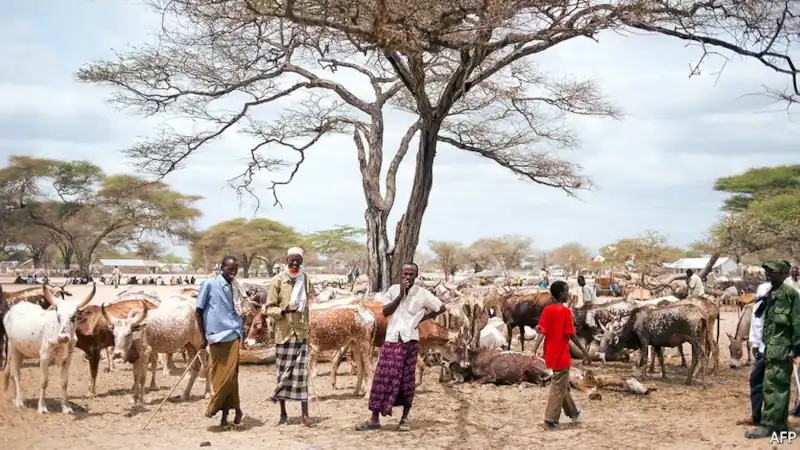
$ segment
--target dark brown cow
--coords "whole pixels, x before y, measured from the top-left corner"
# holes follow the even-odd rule
[[[77,345],[85,354],[89,362],[91,379],[90,390],[92,395],[96,395],[96,379],[102,350],[114,346],[114,339],[108,323],[103,316],[100,306],[90,305],[80,311],[76,322]],[[111,318],[126,319],[132,310],[141,310],[143,302],[149,309],[155,309],[159,306],[145,300],[123,300],[105,307],[106,312]]]
[[[548,305],[553,303],[552,295],[548,292],[541,292],[536,294],[520,295],[509,294],[500,299],[500,308],[503,320],[506,324],[507,328],[507,333],[508,349],[510,350],[512,339],[512,334],[514,327],[519,327],[519,338],[522,351],[524,351],[524,327],[527,326],[536,329],[543,310]]]

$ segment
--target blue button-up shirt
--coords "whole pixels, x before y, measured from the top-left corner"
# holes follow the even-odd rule
[[[236,339],[244,340],[242,318],[236,313],[233,301],[233,292],[231,284],[221,275],[206,281],[201,284],[196,304],[196,308],[202,312],[206,336],[209,344],[232,341]]]

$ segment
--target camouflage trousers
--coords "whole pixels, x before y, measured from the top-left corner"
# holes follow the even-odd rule
[[[762,415],[760,425],[771,430],[784,431],[788,430],[788,417],[791,392],[792,372],[792,362],[787,359],[786,361],[778,360],[767,360],[764,377],[763,392],[764,399]]]

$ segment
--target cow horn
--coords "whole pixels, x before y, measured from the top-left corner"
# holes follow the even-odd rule
[[[43,294],[44,298],[50,305],[54,306],[56,305],[58,301],[53,295],[49,288],[45,285],[42,286],[43,290]]]
[[[106,309],[105,308],[105,304],[102,304],[101,307],[101,312],[106,321],[110,324],[108,325],[113,325],[112,319],[110,317],[107,313]]]
[[[148,308],[147,304],[143,301],[140,301],[142,305],[143,308],[141,313],[134,324],[134,326],[136,326],[142,324],[146,318],[148,313]]]
[[[93,283],[93,286],[91,291],[85,299],[78,305],[78,309],[82,309],[83,308],[90,303],[94,296],[96,291],[96,283]]]
[[[605,333],[609,330],[607,328],[601,321],[597,321],[597,323],[600,329]]]

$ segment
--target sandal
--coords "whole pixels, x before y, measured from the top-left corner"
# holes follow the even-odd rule
[[[357,431],[374,431],[381,430],[382,426],[380,424],[364,423],[365,424],[358,425],[356,428]]]
[[[406,422],[402,422],[398,424],[396,431],[401,432],[407,432],[411,431],[411,429],[410,425]]]
[[[288,418],[281,418],[278,423],[278,425],[287,425],[289,422]]]
[[[311,423],[303,425],[306,428],[319,428],[320,426],[319,424],[315,423]]]

